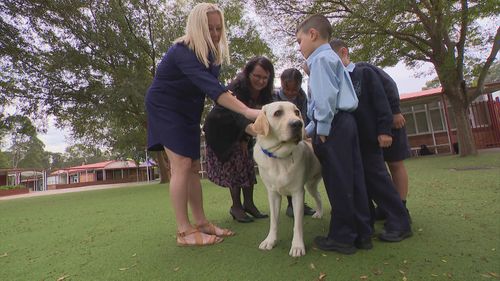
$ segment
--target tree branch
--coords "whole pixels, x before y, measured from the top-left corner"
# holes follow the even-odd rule
[[[461,24],[460,35],[459,40],[456,45],[457,53],[457,72],[460,78],[460,80],[464,80],[463,74],[464,62],[465,42],[468,29],[469,21],[469,13],[467,0],[461,0],[462,9],[461,18],[462,19]]]
[[[155,76],[156,70],[156,49],[154,40],[154,36],[152,28],[151,14],[149,8],[148,1],[144,0],[145,9],[147,14],[148,24],[149,38],[151,49],[151,53],[147,52],[150,56],[152,60],[152,65],[151,72],[153,77]]]
[[[476,91],[472,94],[471,99],[472,100],[481,95],[484,94],[484,82],[486,77],[488,73],[488,71],[495,59],[500,49],[500,26],[497,30],[491,52],[482,68],[481,69],[478,79]]]

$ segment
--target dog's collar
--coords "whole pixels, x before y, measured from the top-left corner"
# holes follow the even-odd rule
[[[274,154],[272,153],[274,152],[269,152],[271,151],[265,149],[261,147],[262,152],[266,155],[271,158],[279,158]]]
[[[260,147],[262,152],[267,156],[271,158],[275,158],[277,159],[282,158],[286,158],[293,154],[291,153],[288,155],[279,157],[274,153],[281,148],[282,144],[283,143],[279,143],[278,145],[271,147],[267,149],[266,149],[261,146]]]

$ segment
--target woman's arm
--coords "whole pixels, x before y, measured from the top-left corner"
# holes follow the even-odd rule
[[[226,108],[232,111],[242,114],[246,118],[250,120],[255,120],[260,112],[260,110],[252,109],[248,107],[232,95],[230,91],[226,91],[219,96],[217,100],[217,103]]]

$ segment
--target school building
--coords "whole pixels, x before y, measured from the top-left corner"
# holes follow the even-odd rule
[[[418,92],[405,94],[400,95],[400,105],[402,113],[406,120],[406,128],[411,149],[413,156],[419,156],[420,149],[422,145],[426,145],[434,154],[445,153],[456,153],[459,146],[457,143],[455,119],[451,109],[450,103],[444,94],[441,87]],[[498,96],[494,97],[494,92],[500,91],[500,82],[485,84],[485,94],[475,99],[468,108],[468,115],[475,142],[478,149],[500,147],[500,101]],[[473,91],[474,87],[468,90]]]
[[[66,168],[57,170],[50,173],[44,170],[28,169],[0,169],[0,186],[8,185],[15,186],[23,186],[33,191],[41,191],[54,189],[78,187],[101,184],[108,184],[129,182],[146,181],[157,179],[160,175],[156,163],[150,160],[137,165],[134,161],[111,160],[102,162]]]

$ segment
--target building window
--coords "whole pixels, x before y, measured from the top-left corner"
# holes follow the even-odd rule
[[[445,123],[444,113],[442,109],[442,105],[441,102],[435,102],[430,104],[429,103],[428,109],[429,107],[429,113],[433,130],[436,132],[441,131],[445,131],[446,128]]]
[[[409,112],[411,113],[407,113],[403,114],[404,117],[406,121],[406,130],[408,135],[416,134],[416,130],[415,121],[413,115],[413,113]]]
[[[420,111],[422,112],[415,112],[415,118],[417,126],[417,132],[420,133],[426,133],[430,132],[427,120],[427,115],[425,111]]]

